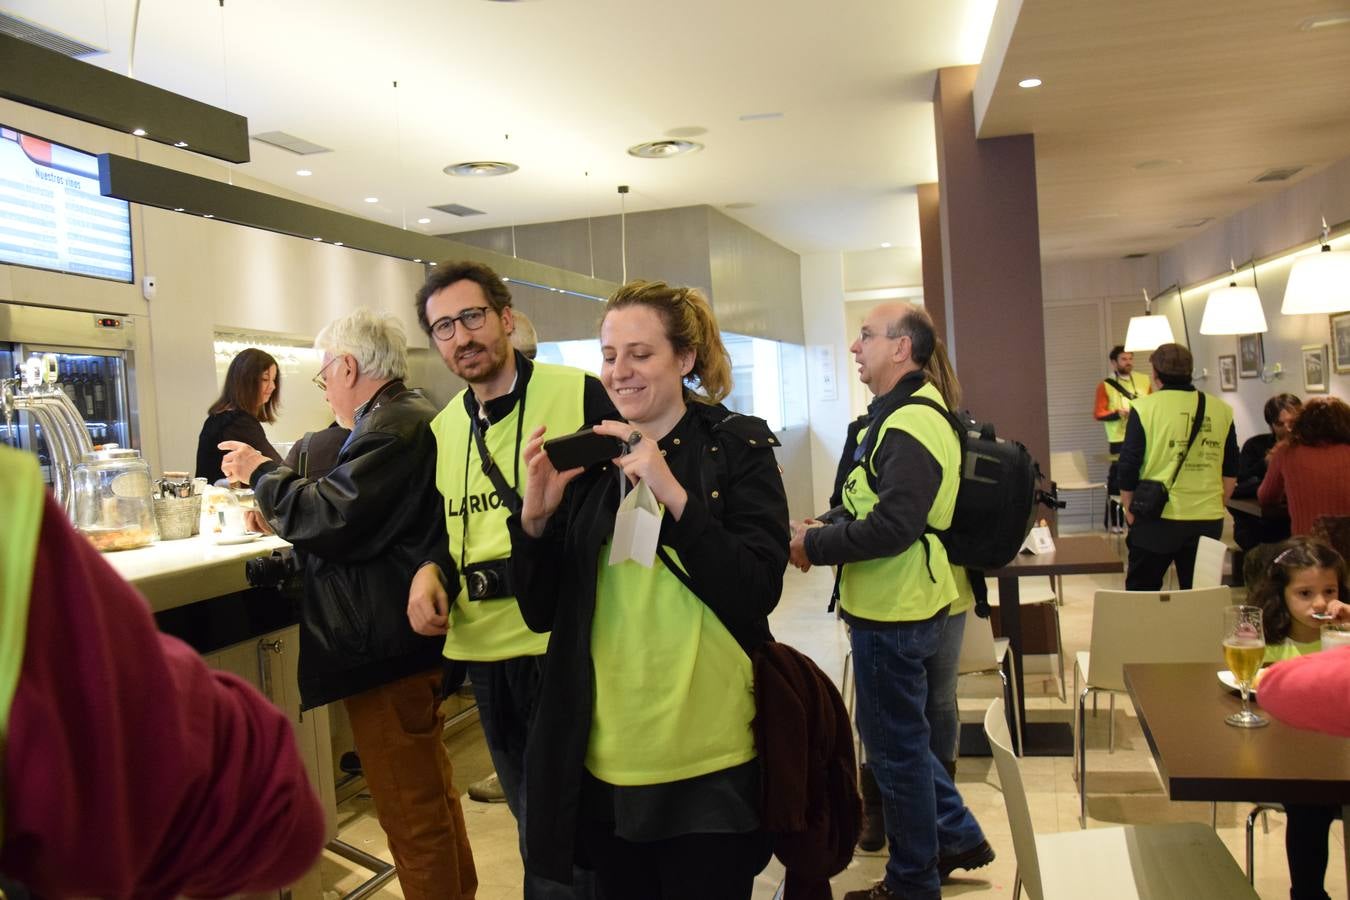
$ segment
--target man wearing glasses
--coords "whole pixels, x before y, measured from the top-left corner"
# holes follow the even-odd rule
[[[525,747],[548,635],[531,632],[521,616],[509,578],[510,539],[505,522],[524,492],[527,467],[521,456],[532,431],[546,425],[549,436],[562,436],[605,418],[619,418],[598,378],[577,369],[531,361],[510,344],[516,322],[509,290],[494,270],[473,262],[439,265],[415,297],[418,317],[449,369],[468,383],[468,388],[449,402],[432,423],[438,450],[436,484],[443,499],[450,554],[458,571],[438,565],[432,555],[414,578],[408,601],[408,619],[422,635],[444,635],[444,657],[467,664],[490,754],[508,803],[522,835],[527,793],[523,780]],[[590,897],[589,879],[580,874],[571,888],[526,874],[524,897]]]
[[[402,383],[407,371],[405,332],[395,317],[360,309],[328,325],[314,342],[325,356],[315,379],[342,427],[351,429],[333,468],[320,478],[309,478],[239,442],[222,442],[224,473],[253,487],[260,511],[274,531],[295,546],[304,568],[304,591],[300,614],[299,685],[303,710],[342,699],[346,706],[366,780],[395,862],[404,897],[410,900],[473,900],[478,881],[449,757],[442,740],[440,640],[418,635],[409,628],[403,609],[413,574],[430,559],[454,575],[438,496],[423,487],[435,477],[436,445],[430,426],[437,409]]]

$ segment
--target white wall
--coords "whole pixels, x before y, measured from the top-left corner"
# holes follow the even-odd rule
[[[851,416],[849,380],[852,372],[846,350],[849,340],[846,336],[844,310],[844,263],[839,253],[819,253],[801,256],[802,307],[807,346],[809,436],[814,512],[822,512],[832,491],[834,474]],[[834,399],[824,399],[820,369],[820,347],[828,347],[833,356]]]

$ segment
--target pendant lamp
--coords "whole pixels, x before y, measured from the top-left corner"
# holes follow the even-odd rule
[[[1332,250],[1329,244],[1329,230],[1323,218],[1323,225],[1320,252],[1297,257],[1291,270],[1283,300],[1281,312],[1286,315],[1326,314],[1350,311],[1350,252]]]
[[[1212,291],[1208,296],[1199,332],[1205,335],[1234,335],[1264,333],[1268,328],[1259,292],[1255,286],[1239,286],[1234,279],[1229,285]],[[1253,280],[1255,283],[1255,267],[1253,263]],[[1236,266],[1232,272],[1236,277]]]
[[[1174,342],[1174,336],[1168,319],[1162,315],[1151,314],[1151,301],[1145,289],[1145,315],[1130,318],[1124,348],[1126,352],[1150,352],[1163,344]]]

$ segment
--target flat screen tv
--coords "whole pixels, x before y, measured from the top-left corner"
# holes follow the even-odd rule
[[[133,279],[130,217],[127,201],[100,196],[97,157],[0,125],[0,262],[131,283]]]

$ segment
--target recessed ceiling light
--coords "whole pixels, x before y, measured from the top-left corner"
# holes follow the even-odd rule
[[[308,177],[312,175],[312,171],[307,169],[297,169],[295,175],[302,177]]]
[[[344,242],[339,241],[335,241],[334,244],[335,247],[340,247],[344,246]]]
[[[437,263],[435,262],[430,262],[429,265],[433,267],[437,266]]]
[[[883,249],[888,249],[892,247],[892,242],[882,242],[879,246]]]
[[[512,173],[518,170],[518,166],[512,163],[496,161],[472,161],[456,164],[447,165],[443,170],[446,174],[459,177],[494,177]]]
[[[758,113],[743,114],[738,117],[740,121],[757,121],[778,119],[783,118],[784,113],[780,112],[764,112]]]
[[[132,131],[132,135],[140,137],[146,136],[147,133],[145,129],[141,128],[137,128]]]
[[[1306,31],[1316,30],[1328,27],[1350,24],[1350,12],[1344,11],[1337,11],[1320,14],[1309,17],[1301,21],[1298,26],[1299,30]]]
[[[184,212],[184,208],[178,207],[180,208],[174,208],[173,211],[176,212]]]
[[[417,219],[417,223],[424,225],[426,224],[430,224],[431,220],[432,219],[425,217]]]
[[[212,219],[215,217],[214,214],[204,214],[203,217],[207,219]]]
[[[1018,86],[1022,88],[1034,88],[1042,85],[1042,80],[1035,77],[1031,77],[1019,81]]]
[[[698,151],[702,149],[704,145],[693,141],[674,139],[676,140],[661,140],[642,143],[628,148],[628,154],[639,158],[662,159]]]
[[[369,196],[364,198],[364,201],[367,203],[373,204],[379,202],[379,197]]]
[[[420,258],[414,258],[413,262],[417,263],[421,263],[423,260]]]
[[[316,242],[320,242],[323,240],[322,237],[317,236],[312,238],[312,240]]]
[[[189,146],[187,142],[183,141],[176,141],[173,146],[180,148],[185,148]]]

